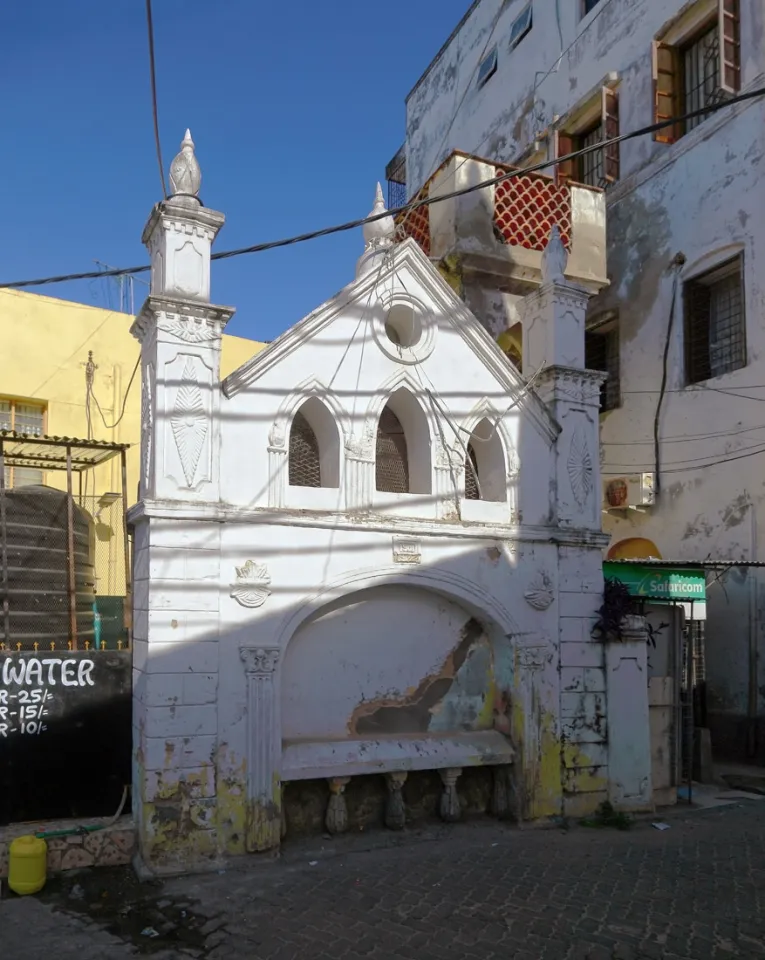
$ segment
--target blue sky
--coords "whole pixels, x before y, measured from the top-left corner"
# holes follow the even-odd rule
[[[372,207],[375,183],[404,137],[406,95],[468,7],[470,0],[416,0],[379,6],[359,0],[277,3],[241,0],[153,0],[160,127],[165,171],[190,126],[203,172],[202,200],[228,217],[215,249],[227,249],[278,238],[366,215]],[[153,203],[162,197],[153,139],[144,3],[139,0],[28,0],[7,5],[2,18],[6,41],[0,64],[0,84],[5,92],[0,177],[4,223],[0,243],[0,279],[7,281],[95,269],[94,259],[116,266],[136,265],[147,260],[139,236]],[[350,281],[362,244],[360,230],[298,246],[213,264],[212,300],[238,308],[228,332],[257,339],[272,339]],[[33,289],[48,295],[114,308],[119,298],[113,285],[97,280]],[[136,284],[136,301],[142,300],[147,287]]]

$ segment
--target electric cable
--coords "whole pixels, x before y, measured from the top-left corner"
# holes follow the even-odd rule
[[[211,259],[217,261],[281,248],[352,230],[388,217],[396,217],[420,208],[464,196],[509,180],[537,172],[587,155],[610,145],[624,142],[659,131],[675,124],[714,113],[721,109],[749,101],[765,95],[765,86],[732,97],[720,103],[710,105],[642,127],[636,130],[583,147],[563,156],[510,171],[489,179],[434,197],[426,197],[384,212],[283,239],[261,243],[212,254]],[[14,289],[102,277],[136,274],[148,271],[150,266],[146,264],[127,268],[83,272],[28,280],[0,283],[0,289]]]
[[[155,62],[153,20],[151,0],[146,0],[146,11],[151,91],[153,120],[155,144],[163,195],[166,201],[168,196],[166,186],[159,131]]]
[[[90,392],[106,429],[115,429],[125,415],[128,397],[137,372],[140,364],[141,357],[140,352],[132,372],[124,395],[120,414],[113,424],[107,424],[103,411],[91,385]]]

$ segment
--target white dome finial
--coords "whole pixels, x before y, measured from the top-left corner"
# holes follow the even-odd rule
[[[395,223],[393,218],[388,216],[372,222],[364,223],[363,231],[366,247],[386,246],[393,243],[395,235]],[[386,212],[382,187],[378,181],[377,185],[374,206],[369,216],[378,216]]]
[[[542,256],[541,270],[543,284],[557,283],[561,284],[566,282],[565,273],[568,257],[558,226],[552,225],[547,245]]]
[[[194,152],[194,143],[188,128],[181,144],[181,149],[170,165],[170,177],[171,197],[193,198],[199,203],[198,196],[201,185],[201,171]]]

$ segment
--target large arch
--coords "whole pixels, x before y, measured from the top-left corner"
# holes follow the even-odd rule
[[[461,604],[478,618],[497,627],[505,635],[519,634],[520,630],[509,610],[498,597],[486,590],[478,583],[451,570],[432,568],[402,570],[398,565],[356,570],[327,583],[321,590],[310,596],[284,617],[276,631],[275,643],[284,652],[298,628],[323,607],[356,593],[381,585],[395,585],[425,588]]]

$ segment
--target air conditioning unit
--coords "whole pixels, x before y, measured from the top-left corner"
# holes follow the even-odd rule
[[[603,512],[621,512],[629,510],[648,510],[655,504],[654,481],[655,474],[651,472],[609,478],[603,480]]]

